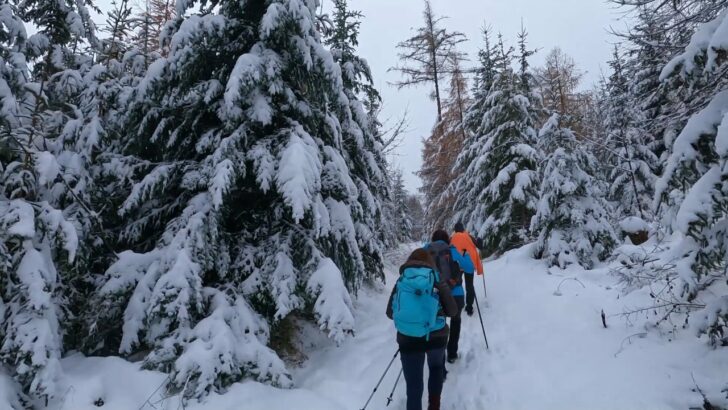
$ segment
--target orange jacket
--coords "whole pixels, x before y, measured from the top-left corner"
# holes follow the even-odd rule
[[[451,237],[451,244],[461,253],[467,251],[476,269],[478,275],[483,275],[483,268],[478,249],[467,232],[456,232]]]

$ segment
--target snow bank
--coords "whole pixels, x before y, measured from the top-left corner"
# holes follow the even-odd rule
[[[4,410],[24,410],[26,407],[22,404],[20,394],[19,396],[20,387],[11,377],[4,372],[3,368],[0,368],[0,407]]]
[[[119,358],[85,357],[77,354],[63,360],[63,368],[66,375],[63,387],[64,394],[46,407],[39,407],[44,410],[171,410],[183,408],[179,401],[179,397],[167,393],[164,388],[168,376],[160,372],[143,370],[138,363],[131,363]],[[340,404],[324,398],[319,394],[310,390],[298,389],[281,389],[257,382],[246,382],[233,385],[226,394],[211,393],[203,402],[190,401],[183,407],[189,410],[235,410],[246,409],[287,410],[342,410]],[[4,403],[17,403],[2,395],[13,392],[7,378],[0,373],[0,408],[5,410]],[[25,408],[19,405],[8,410],[20,410]]]

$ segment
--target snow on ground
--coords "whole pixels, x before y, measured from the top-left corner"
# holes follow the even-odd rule
[[[525,247],[486,264],[487,300],[483,296],[481,279],[477,278],[476,287],[484,316],[490,348],[487,352],[477,316],[464,318],[460,361],[450,366],[443,394],[443,410],[591,409],[685,409],[702,406],[702,397],[692,389],[694,377],[698,385],[720,391],[709,380],[724,380],[723,373],[728,367],[728,356],[724,351],[712,350],[694,339],[694,335],[686,331],[661,336],[654,332],[645,332],[638,319],[629,324],[620,315],[626,308],[648,304],[650,297],[639,291],[624,297],[614,286],[617,280],[604,269],[586,272],[575,269],[548,273],[543,264],[529,258],[530,247]],[[212,395],[203,403],[189,403],[187,410],[235,410],[242,409],[289,410],[359,410],[397,349],[393,325],[384,314],[387,297],[396,277],[397,265],[403,262],[409,248],[404,247],[391,257],[386,286],[363,290],[355,302],[357,333],[337,347],[330,343],[318,343],[303,367],[293,371],[296,389],[281,390],[253,382],[237,384],[225,395]],[[139,370],[139,366],[117,358],[87,358],[73,356],[62,360],[66,381],[64,399],[50,405],[49,410],[152,410],[181,408],[176,398],[167,398],[157,389],[166,379],[161,373]],[[386,408],[386,399],[401,368],[397,359],[369,406],[371,410],[404,408],[404,380],[400,382],[391,405]],[[607,315],[608,329],[603,328],[600,316],[602,308]]]

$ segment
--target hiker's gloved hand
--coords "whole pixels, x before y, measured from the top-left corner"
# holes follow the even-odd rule
[[[474,312],[473,307],[471,304],[470,306],[466,306],[465,310],[468,316],[472,316]]]

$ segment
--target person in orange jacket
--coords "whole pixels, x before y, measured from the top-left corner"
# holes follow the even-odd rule
[[[462,222],[457,222],[454,228],[455,232],[451,237],[451,245],[455,247],[461,254],[469,254],[478,275],[483,275],[483,267],[478,250],[470,234],[466,231]],[[474,281],[474,274],[464,274],[466,295],[466,302],[465,311],[471,317],[473,313],[473,304],[475,296]]]

